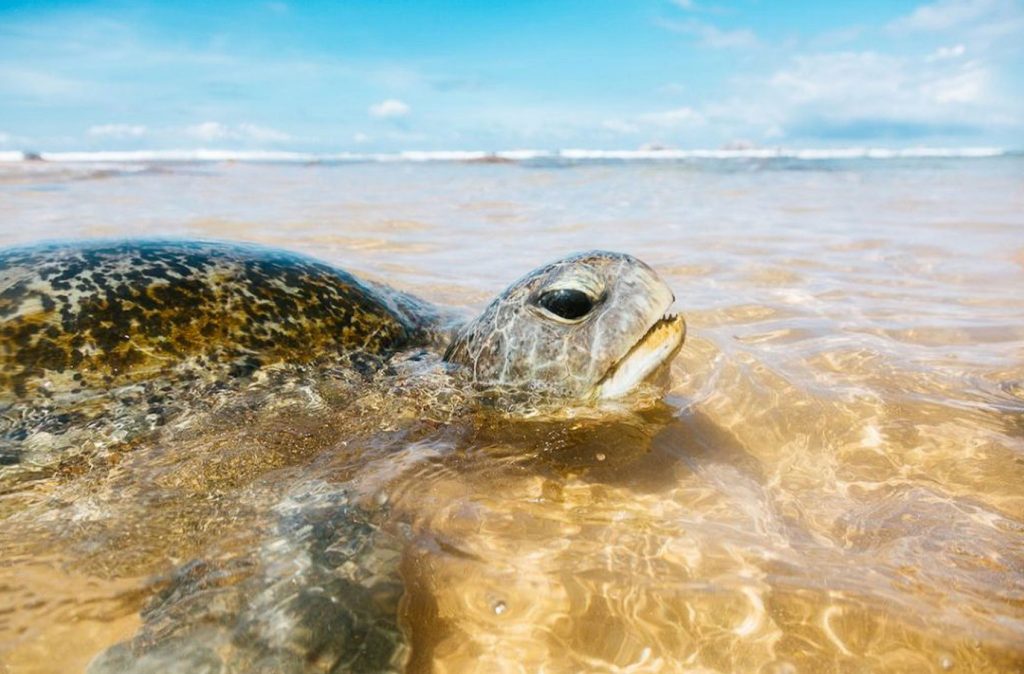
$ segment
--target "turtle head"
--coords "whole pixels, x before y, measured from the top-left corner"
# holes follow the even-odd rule
[[[475,318],[457,331],[443,359],[464,368],[477,387],[500,390],[527,390],[567,399],[586,400],[621,397],[633,390],[679,350],[686,332],[683,317],[666,314],[675,299],[670,289],[649,266],[629,255],[594,250],[568,257],[531,272],[508,287]]]

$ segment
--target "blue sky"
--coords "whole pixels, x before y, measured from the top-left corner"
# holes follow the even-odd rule
[[[385,0],[336,2],[23,2],[0,0],[0,149],[79,150],[202,148],[365,152],[422,149],[602,148],[631,149],[651,143],[680,148],[714,148],[736,142],[785,147],[884,146],[1024,146],[1024,0],[977,0],[822,2],[679,0],[520,0],[516,2],[402,2]]]

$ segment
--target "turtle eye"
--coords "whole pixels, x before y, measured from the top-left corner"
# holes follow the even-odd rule
[[[538,305],[552,314],[566,320],[575,320],[583,317],[590,312],[595,304],[588,294],[579,290],[563,288],[549,291],[541,295],[537,300]]]

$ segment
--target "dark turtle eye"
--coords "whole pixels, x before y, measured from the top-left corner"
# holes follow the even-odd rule
[[[545,293],[538,298],[537,304],[551,313],[564,319],[573,320],[581,318],[591,311],[594,304],[593,300],[584,292],[573,289],[555,289]]]

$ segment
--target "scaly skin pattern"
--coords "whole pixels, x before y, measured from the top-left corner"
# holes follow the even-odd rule
[[[585,400],[595,393],[597,385],[614,364],[663,314],[674,299],[671,290],[648,265],[629,255],[603,251],[592,251],[567,257],[533,271],[514,283],[498,296],[477,318],[463,326],[456,334],[444,357],[446,361],[466,368],[470,379],[479,387],[494,390],[537,390],[555,400]],[[544,315],[537,307],[537,300],[544,292],[562,288],[584,290],[594,301],[594,308],[579,321],[560,321]]]
[[[246,388],[259,378],[239,376],[275,363],[298,368],[277,374],[303,382],[303,364],[323,358],[328,366],[351,362],[337,357],[364,353],[395,368],[394,351],[438,343],[441,316],[412,298],[362,282],[330,266],[292,254],[224,243],[157,241],[53,245],[0,252],[0,427],[12,448],[0,444],[0,464],[56,453],[63,447],[75,449],[138,416],[155,428],[166,418],[216,394],[204,387],[209,378],[218,389],[237,377]],[[367,507],[359,495],[359,472],[349,481],[328,471],[331,480],[317,481],[304,472],[282,500],[271,506],[259,546],[238,550],[211,547],[175,570],[142,612],[142,626],[133,637],[96,656],[89,674],[204,672],[234,673],[403,672],[412,647],[400,621],[401,561],[406,540],[385,507]],[[523,276],[457,333],[444,358],[444,387],[461,380],[486,391],[536,390],[559,406],[590,398],[611,368],[657,323],[673,300],[671,291],[647,265],[623,253],[591,252],[565,258]],[[563,321],[545,310],[540,299],[553,290],[585,292],[591,305],[585,315]],[[406,442],[400,416],[388,431],[366,441],[370,445]],[[266,404],[283,395],[267,366],[262,371]],[[401,377],[386,367],[377,370],[391,386],[388,395],[402,395]],[[326,439],[321,454],[337,452],[341,445]],[[192,379],[197,368],[216,377]],[[181,431],[203,433],[201,423]],[[372,395],[365,409],[373,415]]]
[[[328,265],[298,255],[251,246],[207,242],[133,241],[39,246],[0,252],[0,389],[7,398],[26,399],[86,388],[108,388],[154,377],[191,357],[208,366],[227,365],[245,373],[270,362],[307,362],[320,355],[358,350],[382,354],[409,345],[419,337],[416,319],[402,311],[385,294]]]

